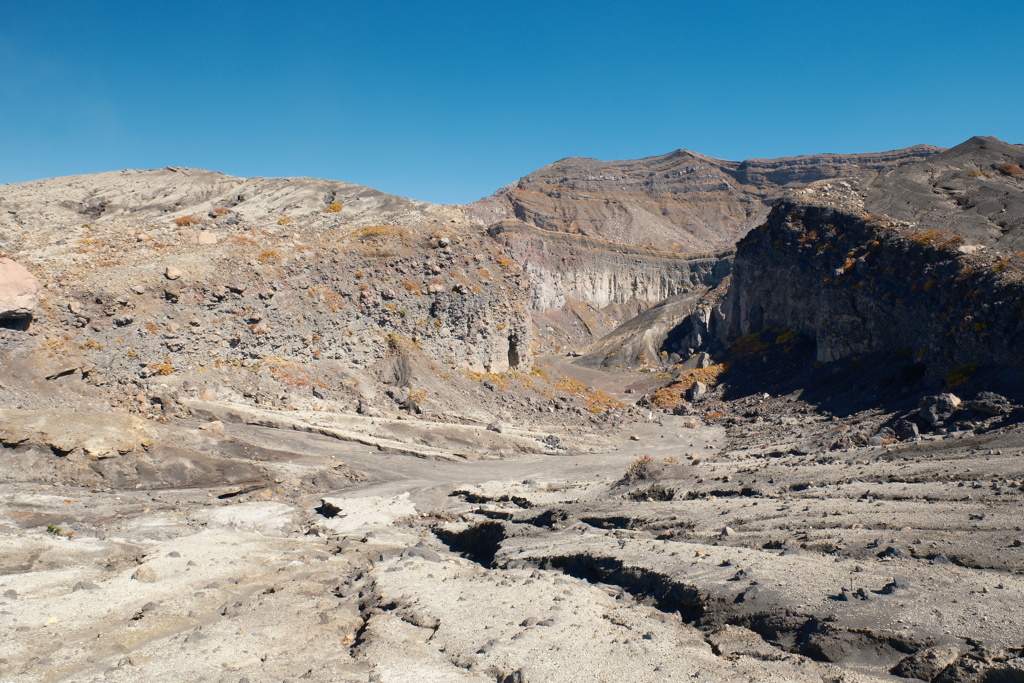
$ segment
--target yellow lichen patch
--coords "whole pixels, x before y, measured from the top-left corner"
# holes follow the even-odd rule
[[[720,375],[728,369],[727,363],[713,365],[703,368],[683,371],[675,382],[655,392],[652,398],[652,403],[662,409],[670,410],[684,402],[686,391],[692,386],[695,381],[699,381],[709,386],[714,386],[717,382]]]
[[[583,400],[588,411],[592,413],[600,413],[610,409],[624,407],[624,405],[604,392],[589,387],[579,380],[564,375],[554,386],[559,391],[577,396]]]

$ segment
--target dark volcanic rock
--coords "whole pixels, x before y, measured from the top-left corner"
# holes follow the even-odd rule
[[[737,338],[768,328],[786,328],[800,331],[816,341],[818,360],[824,362],[876,352],[899,353],[922,365],[933,378],[946,377],[953,386],[967,380],[975,371],[989,366],[1024,370],[1024,320],[1021,303],[1024,292],[1024,260],[962,253],[965,237],[951,232],[917,229],[866,213],[859,195],[847,183],[826,183],[777,202],[766,223],[739,242],[726,309],[730,337]]]

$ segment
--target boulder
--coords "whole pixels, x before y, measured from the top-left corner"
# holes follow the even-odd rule
[[[707,385],[704,383],[696,380],[687,391],[686,394],[686,399],[689,401],[696,401],[704,398],[707,392]]]
[[[960,656],[960,650],[956,646],[949,645],[927,648],[918,651],[902,660],[889,671],[893,674],[905,678],[909,678],[927,681],[932,681],[944,670],[955,662]]]
[[[13,318],[24,318],[32,315],[40,300],[40,289],[38,281],[29,271],[16,262],[8,258],[0,258],[0,319]]]
[[[919,430],[917,424],[909,420],[899,420],[894,425],[896,437],[902,440],[911,440],[916,439],[919,435]]]
[[[980,392],[974,400],[965,402],[962,407],[986,415],[993,416],[1007,414],[1012,411],[1012,406],[1007,398],[991,392]]]
[[[934,426],[949,419],[959,408],[961,404],[961,400],[956,395],[949,393],[944,393],[939,395],[923,397],[920,401],[918,407],[919,409],[917,414],[926,422],[930,425]]]
[[[710,355],[705,352],[701,352],[692,356],[682,364],[680,371],[701,369],[706,368],[713,364]]]

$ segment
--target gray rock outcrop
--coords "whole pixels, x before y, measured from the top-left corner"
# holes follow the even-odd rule
[[[1001,257],[979,253],[964,253],[965,236],[949,231],[919,228],[866,212],[861,195],[847,183],[825,183],[776,202],[766,223],[750,233],[738,245],[730,289],[725,306],[729,337],[735,339],[771,327],[797,330],[815,339],[818,360],[825,362],[869,352],[899,352],[927,366],[930,376],[943,377],[952,372],[968,373],[981,366],[1011,367],[1024,370],[1024,324],[1019,303],[1024,295],[1024,264],[1014,256]]]

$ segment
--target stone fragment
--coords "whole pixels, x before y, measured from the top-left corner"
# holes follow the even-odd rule
[[[222,422],[218,420],[214,420],[200,426],[199,429],[206,431],[215,436],[223,438],[226,434],[224,426]]]
[[[701,352],[692,356],[680,366],[680,371],[689,370],[702,369],[708,367],[712,364],[711,358],[709,354],[705,352]]]
[[[882,592],[886,594],[891,594],[899,590],[908,590],[911,586],[909,579],[901,574],[895,574],[891,582],[887,584],[883,587]]]
[[[420,558],[432,562],[441,562],[441,558],[439,554],[431,548],[417,545],[405,548],[402,552],[402,557],[407,558]]]
[[[735,602],[740,603],[749,602],[756,598],[760,588],[756,585],[752,585],[736,596]]]
[[[142,565],[132,574],[131,578],[142,583],[154,583],[157,579],[157,575],[154,569],[148,565]]]
[[[179,279],[182,275],[182,271],[174,266],[167,266],[164,272],[164,276],[169,280],[175,280]]]
[[[37,278],[25,268],[11,259],[0,257],[0,319],[11,318],[24,318],[32,315],[40,300],[40,288]]]
[[[487,425],[486,429],[499,434],[504,432],[504,425],[500,421],[496,421]]]
[[[913,440],[919,436],[919,430],[917,424],[909,420],[898,420],[894,426],[895,436],[901,440]]]
[[[906,657],[890,670],[893,675],[927,681],[933,680],[960,657],[960,650],[954,646],[942,646],[926,648]]]
[[[1010,402],[1007,398],[992,392],[980,392],[974,400],[968,401],[963,404],[962,408],[970,410],[986,415],[995,416],[1009,413],[1012,409]]]
[[[891,558],[896,559],[900,559],[905,557],[905,552],[893,546],[890,546],[877,554],[878,558],[885,559]]]
[[[691,402],[703,399],[707,393],[707,385],[704,383],[696,380],[687,391],[686,394],[686,400]]]

